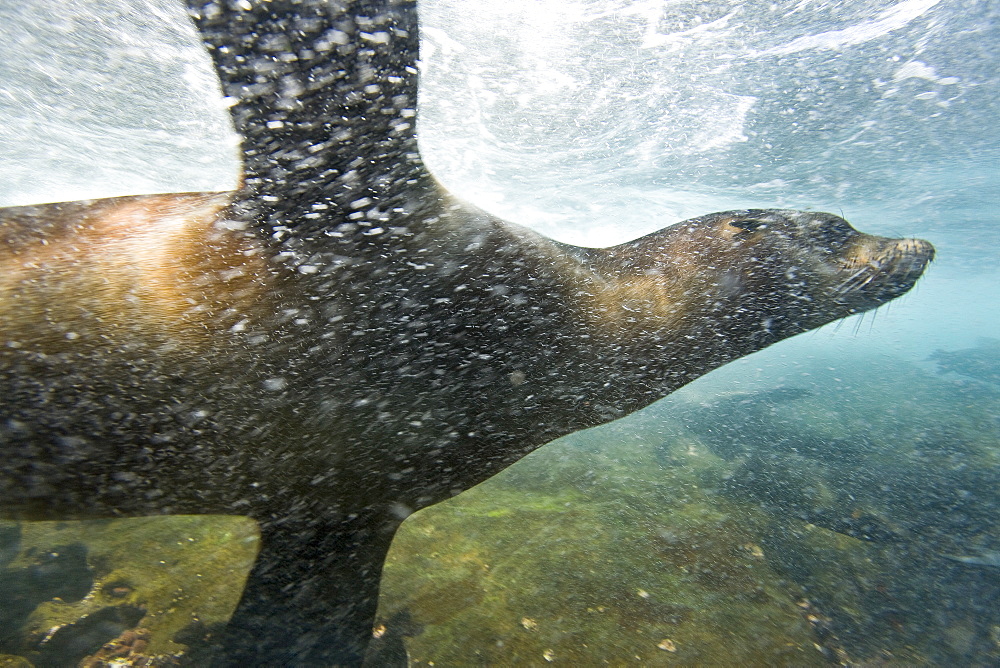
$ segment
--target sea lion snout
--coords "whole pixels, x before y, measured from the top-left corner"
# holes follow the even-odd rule
[[[921,276],[935,255],[935,248],[927,241],[913,238],[895,239],[861,234],[859,240],[845,253],[843,271],[845,278],[835,291],[836,296],[863,296],[872,302],[864,310],[876,307],[910,290]]]

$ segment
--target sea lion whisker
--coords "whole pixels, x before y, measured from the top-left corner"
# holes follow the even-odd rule
[[[881,275],[877,272],[873,271],[869,273],[859,285],[855,287],[855,290],[860,290],[864,288]]]
[[[841,295],[857,291],[861,289],[871,281],[878,274],[873,271],[869,267],[864,267],[834,290],[835,294]]]
[[[879,306],[870,311],[872,315],[869,327],[869,334],[873,333],[875,323],[879,309]]]
[[[845,286],[847,286],[858,277],[865,273],[870,268],[866,266],[860,268],[854,273],[848,277],[840,284],[834,288],[834,292],[839,292],[843,290]]]
[[[852,335],[856,337],[858,334],[862,325],[867,314],[867,310],[860,313],[855,325]]]

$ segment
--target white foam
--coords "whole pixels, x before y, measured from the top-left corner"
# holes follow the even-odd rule
[[[880,13],[874,20],[859,23],[844,29],[828,31],[800,37],[786,44],[759,51],[756,55],[784,55],[814,49],[835,50],[873,40],[903,27],[923,15],[941,0],[905,0]]]

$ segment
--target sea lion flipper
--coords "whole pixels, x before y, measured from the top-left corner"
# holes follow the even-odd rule
[[[415,0],[372,0],[340,4],[314,0],[283,0],[250,4],[188,0],[189,10],[214,61],[224,94],[232,101],[231,111],[236,131],[241,136],[244,182],[237,199],[237,210],[244,219],[279,221],[285,228],[317,225],[318,209],[326,220],[339,209],[345,213],[363,208],[366,200],[385,201],[387,192],[412,187],[414,180],[429,178],[419,160],[415,132],[418,38]]]
[[[335,523],[312,517],[292,516],[261,522],[261,548],[250,574],[239,605],[214,652],[213,665],[236,666],[258,665],[263,666],[351,666],[360,664],[372,633],[382,568],[397,522],[366,521],[357,516]]]

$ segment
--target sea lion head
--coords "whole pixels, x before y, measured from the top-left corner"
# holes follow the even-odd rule
[[[674,329],[686,329],[681,322],[697,323],[734,347],[733,353],[746,354],[787,337],[854,314],[874,309],[911,289],[935,254],[931,243],[916,239],[893,239],[860,233],[840,216],[820,212],[752,209],[714,213],[689,220],[628,243],[605,250],[618,283],[630,285],[630,292],[658,293],[644,305],[653,309],[647,313]]]
[[[698,225],[706,228],[705,248],[726,258],[715,275],[718,289],[738,296],[737,310],[764,315],[762,325],[782,338],[854,314],[874,309],[911,289],[935,254],[931,243],[917,239],[898,239],[875,236],[856,231],[845,219],[829,213],[789,210],[745,210],[717,213],[698,219]]]

